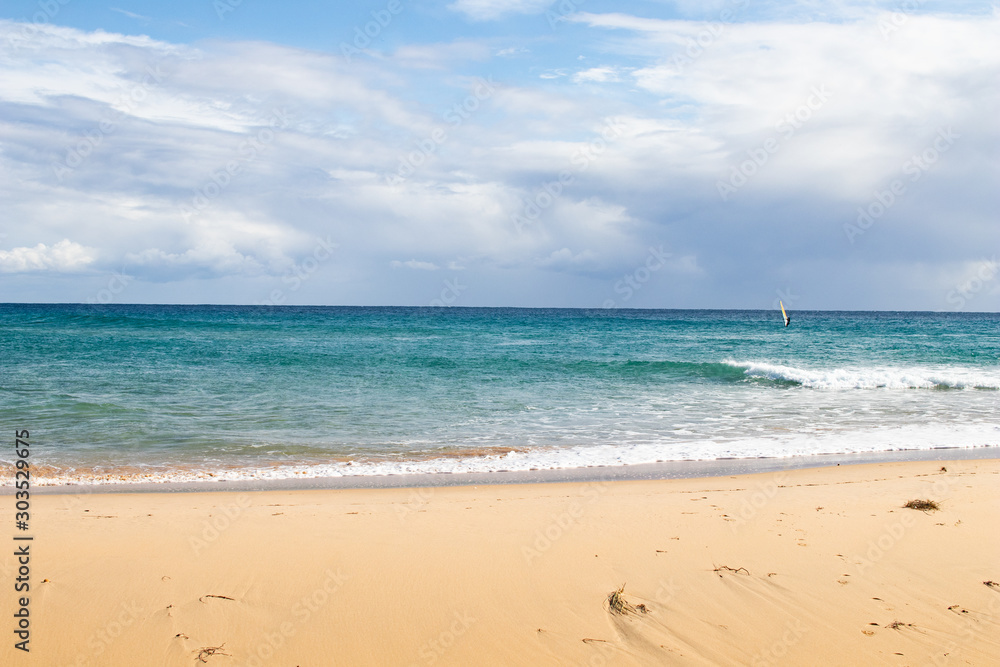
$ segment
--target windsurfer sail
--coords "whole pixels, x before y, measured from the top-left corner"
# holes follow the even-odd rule
[[[779,299],[779,303],[783,317],[784,321],[784,325],[785,327],[789,326],[790,322],[790,318],[787,314],[784,308],[783,304]]]

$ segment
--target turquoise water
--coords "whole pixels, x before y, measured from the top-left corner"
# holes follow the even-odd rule
[[[774,311],[658,311],[514,309],[168,306],[0,305],[0,418],[9,427],[32,431],[34,463],[49,483],[130,479],[269,478],[412,472],[502,470],[639,463],[664,460],[791,455],[1000,444],[1000,314],[795,312],[787,330]]]

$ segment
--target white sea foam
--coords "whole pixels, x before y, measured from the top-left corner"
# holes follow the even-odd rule
[[[1000,445],[1000,425],[985,422],[968,424],[930,424],[842,431],[838,433],[799,433],[776,437],[752,437],[677,441],[668,439],[656,443],[540,448],[495,455],[414,460],[342,463],[319,465],[291,465],[262,468],[242,468],[207,471],[168,472],[129,479],[114,476],[100,479],[74,475],[37,479],[35,483],[41,485],[124,483],[267,480],[390,475],[452,473],[474,473],[637,465],[667,461],[699,460],[703,461],[730,458],[774,458],[828,454],[869,453],[906,450],[926,450],[945,447],[968,448]]]
[[[1000,389],[1000,369],[990,372],[974,371],[958,368],[944,368],[940,369],[895,367],[807,369],[768,363],[725,360],[726,365],[745,369],[746,376],[797,383],[805,387],[825,389],[917,389],[940,388],[969,389]]]

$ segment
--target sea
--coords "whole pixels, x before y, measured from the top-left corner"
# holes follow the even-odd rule
[[[45,485],[294,479],[406,474],[517,471],[630,465],[668,461],[731,459],[994,446],[1000,444],[1000,313],[793,311],[787,329],[779,311],[466,308],[0,304],[0,419],[13,446],[0,449],[4,484],[12,480],[14,430],[29,430],[34,484]]]

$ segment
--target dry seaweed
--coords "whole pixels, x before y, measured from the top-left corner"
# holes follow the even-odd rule
[[[931,511],[939,510],[940,508],[939,504],[935,501],[929,499],[925,500],[915,499],[916,500],[911,500],[904,504],[904,508],[914,509],[926,512]]]

